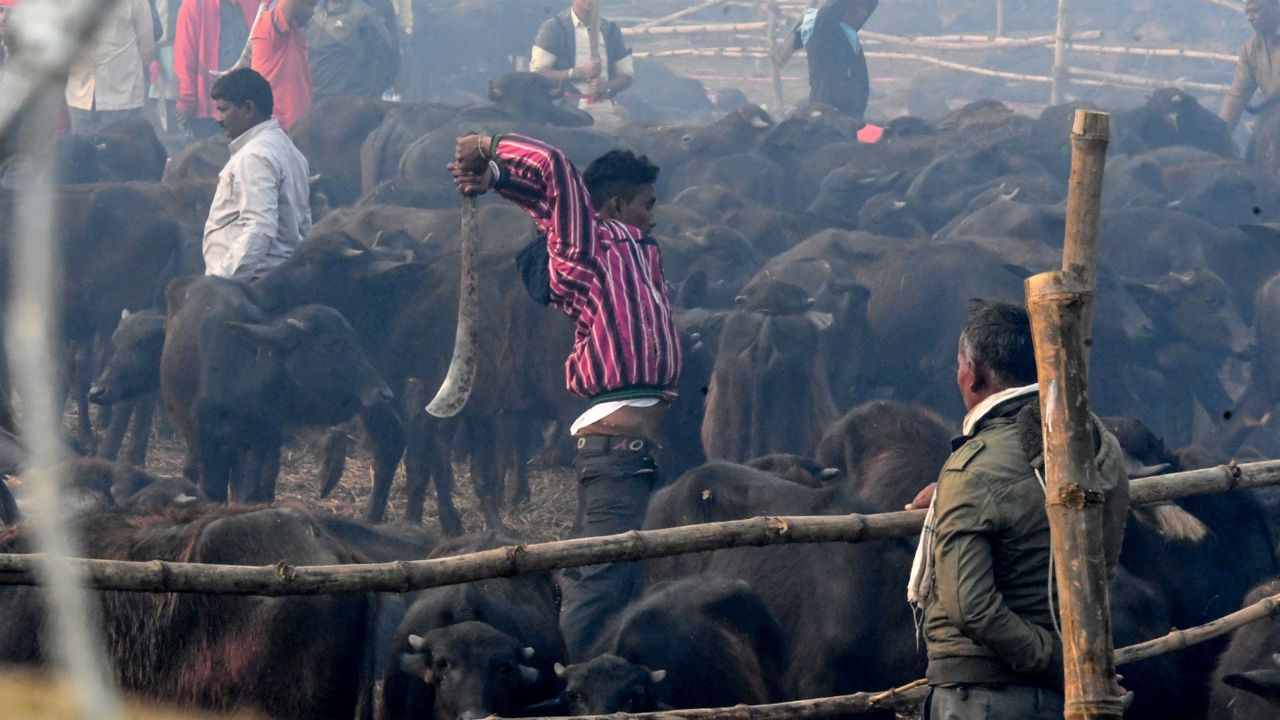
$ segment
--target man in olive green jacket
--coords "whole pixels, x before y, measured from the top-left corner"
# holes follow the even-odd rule
[[[1063,717],[1062,644],[1056,628],[1056,606],[1050,562],[1050,537],[1043,485],[1043,453],[1036,369],[1029,320],[1023,308],[1005,303],[977,301],[960,337],[956,378],[968,410],[962,432],[941,472],[913,569],[909,598],[923,612],[928,658],[927,678],[932,688],[928,720],[1033,720]],[[1094,448],[1105,494],[1105,548],[1108,573],[1115,574],[1128,506],[1128,483],[1118,442],[1095,420]]]

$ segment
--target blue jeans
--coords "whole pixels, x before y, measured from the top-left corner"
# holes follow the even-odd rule
[[[926,703],[928,710],[925,720],[1062,720],[1064,712],[1064,696],[1057,691],[1031,686],[1007,685],[995,687],[979,686],[933,687]]]
[[[657,476],[655,463],[647,451],[615,450],[611,452],[579,451],[574,456],[574,467],[579,478],[578,507],[572,537],[590,537],[615,534],[638,529],[642,526],[650,493]],[[592,650],[612,621],[643,589],[643,565],[637,561],[579,567],[566,571],[561,614],[561,627],[571,659],[576,663],[590,659]]]

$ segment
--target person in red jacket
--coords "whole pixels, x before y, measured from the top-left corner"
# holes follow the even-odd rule
[[[247,43],[250,29],[258,11],[258,0],[184,0],[178,12],[174,40],[174,63],[178,89],[176,111],[179,125],[190,139],[208,137],[221,132],[214,118],[214,104],[209,95],[218,71],[226,70],[235,65]]]
[[[250,34],[252,46],[252,69],[266,78],[271,86],[275,100],[275,116],[287,131],[308,111],[312,100],[312,83],[308,65],[306,28],[315,13],[317,0],[276,0],[275,5],[260,15]]]

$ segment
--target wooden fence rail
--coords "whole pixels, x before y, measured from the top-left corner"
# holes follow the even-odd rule
[[[926,680],[920,679],[902,686],[878,693],[862,692],[849,695],[755,706],[740,705],[735,707],[678,710],[633,714],[617,713],[606,715],[564,717],[560,718],[528,718],[524,720],[709,720],[804,720],[848,714],[859,714],[918,705],[927,693]],[[1280,594],[1261,600],[1238,611],[1195,628],[1174,631],[1165,636],[1115,650],[1115,665],[1122,666],[1186,648],[1221,636],[1252,623],[1280,614]]]
[[[273,566],[208,565],[162,561],[129,561],[78,559],[73,561],[88,587],[101,590],[281,596],[378,592],[403,592],[498,577],[603,563],[648,559],[738,547],[797,543],[858,542],[910,537],[919,532],[924,511],[860,515],[792,517],[766,517],[517,546],[437,559],[356,565],[294,566],[283,561]],[[1187,496],[1280,484],[1280,460],[1238,465],[1234,464],[1132,481],[1130,498],[1134,504],[1149,504]],[[32,554],[0,554],[0,585],[38,585],[42,556]]]

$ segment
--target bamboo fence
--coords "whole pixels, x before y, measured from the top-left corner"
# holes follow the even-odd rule
[[[675,718],[686,720],[801,720],[909,707],[922,701],[927,691],[927,680],[920,679],[879,693],[860,692],[848,695],[766,705],[680,710],[633,714],[615,713],[607,715],[577,716],[557,720],[664,720]],[[1280,615],[1280,593],[1263,599],[1240,610],[1197,627],[1173,631],[1165,636],[1114,650],[1114,665],[1123,666],[1187,648],[1222,636],[1255,622]],[[552,720],[552,718],[527,718],[524,720]]]
[[[1141,89],[1172,87],[1218,95],[1225,94],[1230,85],[1186,78],[1161,78],[1080,67],[1080,60],[1087,57],[1119,56],[1215,63],[1236,63],[1237,57],[1231,53],[1202,49],[1161,48],[1101,43],[1105,33],[1099,30],[1069,30],[1067,0],[1059,0],[1054,33],[1009,38],[1003,30],[1003,0],[996,0],[997,24],[994,35],[962,34],[905,37],[863,29],[860,34],[867,46],[891,46],[899,50],[869,50],[867,58],[925,64],[965,73],[1019,82],[1051,85],[1050,103],[1060,102],[1069,86],[1108,86]],[[775,66],[793,54],[778,55],[778,47],[788,47],[787,38],[778,39],[778,31],[789,32],[792,26],[780,20],[779,12],[800,16],[808,5],[802,2],[764,2],[745,0],[712,0],[622,29],[625,36],[651,40],[698,35],[723,35],[733,46],[686,48],[661,47],[641,48],[634,54],[639,58],[720,58],[758,61],[772,56]],[[1036,47],[1052,50],[1053,58],[1047,75],[997,69],[937,55],[956,53],[987,53]],[[690,17],[713,7],[754,9],[763,20],[750,22],[700,23]],[[775,103],[781,104],[777,66],[772,69]],[[1206,0],[1214,4],[1233,9],[1243,8],[1231,0]],[[753,33],[754,41],[743,42],[745,33]]]
[[[147,592],[206,593],[273,596],[384,592],[398,593],[472,581],[595,564],[649,559],[730,548],[800,543],[861,542],[911,537],[920,532],[924,511],[905,511],[865,515],[765,517],[516,546],[436,559],[355,565],[295,566],[283,560],[272,566],[208,565],[162,561],[73,560],[87,587],[102,590]],[[1131,502],[1136,505],[1156,503],[1187,496],[1280,484],[1280,460],[1239,465],[1233,464],[1136,480],[1130,486]],[[0,554],[0,585],[38,585],[43,558],[35,554]]]

